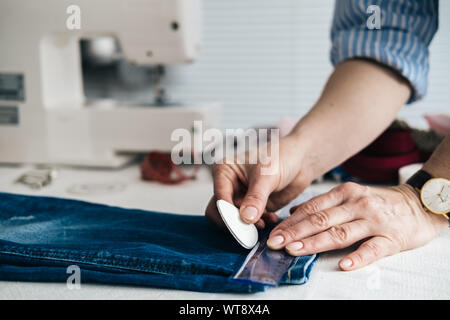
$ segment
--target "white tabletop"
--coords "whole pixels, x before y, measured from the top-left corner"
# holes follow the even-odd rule
[[[450,299],[450,274],[449,270],[450,256],[450,229],[424,247],[385,258],[368,267],[350,272],[339,271],[337,263],[349,249],[331,252],[322,254],[312,272],[310,280],[307,284],[298,286],[284,286],[255,294],[214,294],[154,288],[125,286],[82,284],[80,289],[70,289],[63,283],[36,283],[0,281],[0,299]],[[137,165],[118,170],[61,169],[58,177],[52,184],[37,191],[13,182],[31,167],[0,167],[0,191],[15,193],[64,197],[130,208],[135,208],[167,212],[202,215],[212,193],[212,180],[206,167],[201,169],[198,179],[176,186],[166,186],[155,183],[141,181]],[[119,182],[126,185],[125,190],[112,194],[75,196],[67,191],[75,184],[90,182]],[[310,186],[309,191],[324,192],[334,186],[330,183],[321,183]]]

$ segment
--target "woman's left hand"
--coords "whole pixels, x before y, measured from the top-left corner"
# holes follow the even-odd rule
[[[444,216],[426,212],[423,208],[417,193],[409,185],[381,188],[363,186],[353,183],[345,183],[322,195],[316,197],[298,206],[291,209],[292,215],[277,226],[271,233],[267,245],[273,249],[284,249],[291,255],[300,256],[347,247],[361,240],[365,240],[357,249],[339,262],[340,269],[347,271],[357,269],[367,265],[385,256],[392,255],[404,250],[416,248],[425,244],[437,236],[450,225],[448,221]]]

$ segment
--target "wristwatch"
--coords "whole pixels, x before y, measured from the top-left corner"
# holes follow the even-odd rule
[[[426,211],[436,214],[442,215],[448,219],[449,219],[448,214],[450,211],[450,180],[443,178],[435,178],[430,174],[424,170],[419,170],[406,182],[415,189],[419,194],[422,205]]]

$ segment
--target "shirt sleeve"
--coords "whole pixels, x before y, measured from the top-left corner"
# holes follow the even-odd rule
[[[393,1],[371,0],[336,0],[335,9],[331,33],[332,46],[331,53],[331,60],[334,66],[345,60],[352,58],[368,58],[374,60],[395,70],[410,82],[413,90],[409,103],[413,102],[422,98],[426,95],[429,69],[429,54],[428,47],[438,28],[438,0],[401,0]],[[369,28],[367,21],[374,14],[374,10],[367,10],[371,5],[377,5],[380,13],[380,28]]]

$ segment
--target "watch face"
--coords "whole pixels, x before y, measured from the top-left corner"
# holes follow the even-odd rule
[[[435,178],[429,180],[423,187],[421,191],[421,199],[424,206],[430,211],[437,214],[447,214],[450,210],[450,180],[445,179],[441,178]]]

